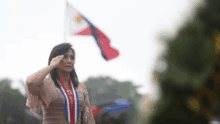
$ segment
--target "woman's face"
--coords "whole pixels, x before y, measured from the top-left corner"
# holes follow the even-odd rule
[[[71,49],[69,49],[69,51],[65,53],[63,58],[57,68],[58,69],[61,71],[69,73],[74,69],[74,58],[75,58],[73,53]]]

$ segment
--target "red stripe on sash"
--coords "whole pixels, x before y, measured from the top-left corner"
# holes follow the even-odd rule
[[[63,82],[62,82],[62,80],[60,79],[60,77],[58,77],[59,78],[60,83],[65,91],[66,94],[68,98],[69,103],[68,104],[69,104],[69,109],[70,109],[69,111],[70,111],[70,124],[75,124],[74,120],[76,119],[72,117],[74,116],[74,113],[72,111],[74,111],[72,110],[72,106],[71,106],[71,100],[66,88]],[[74,95],[72,95],[74,100]],[[71,90],[72,91],[72,94],[73,94],[73,91]],[[72,88],[71,88],[72,89]]]
[[[71,87],[72,96],[73,106],[71,106],[71,114],[72,112],[71,120],[75,120],[75,115],[76,117],[75,112],[75,95],[74,97],[75,92],[73,91],[73,87],[71,81],[71,79],[69,79],[69,83]],[[75,124],[75,122],[72,123]]]

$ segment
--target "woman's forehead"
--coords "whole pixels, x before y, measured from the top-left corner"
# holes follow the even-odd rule
[[[68,52],[64,53],[68,55],[73,55],[73,51],[70,49],[69,48]]]

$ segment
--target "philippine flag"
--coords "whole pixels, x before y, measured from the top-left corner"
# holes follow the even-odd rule
[[[101,50],[102,55],[106,60],[110,60],[116,58],[119,54],[118,50],[115,49],[110,46],[110,41],[108,37],[91,23],[90,23],[88,19],[87,19],[78,12],[68,3],[67,4],[67,13],[69,20],[69,24],[70,28],[69,30],[71,35],[89,35],[94,37],[98,45]]]

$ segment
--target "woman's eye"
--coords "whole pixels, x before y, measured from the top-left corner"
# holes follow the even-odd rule
[[[67,55],[64,55],[64,59],[68,58],[67,57]]]
[[[70,58],[74,60],[76,58],[74,56],[70,56],[72,57]]]

